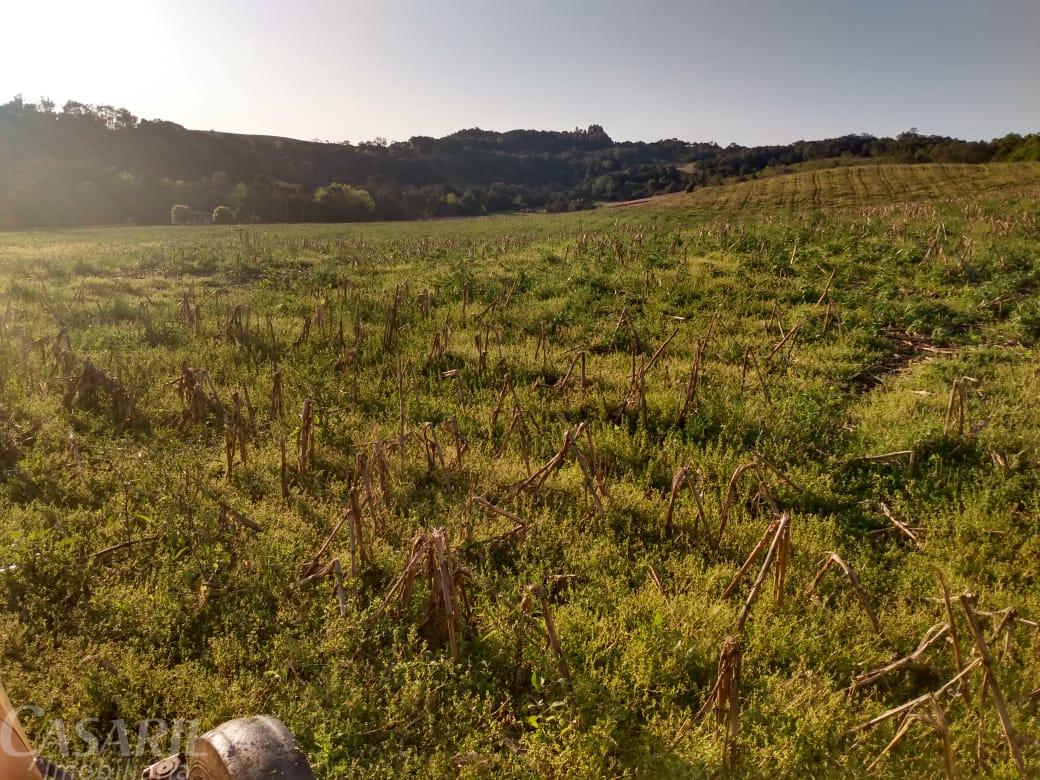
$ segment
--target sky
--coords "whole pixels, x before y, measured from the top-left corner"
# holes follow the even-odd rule
[[[753,145],[835,136],[856,131],[888,136],[910,129],[971,139],[1040,131],[1040,0],[403,0],[0,0],[0,103],[19,93],[32,103],[41,97],[127,107],[142,118],[164,118],[193,128],[357,142],[380,136],[399,141],[414,135],[441,136],[459,129],[571,129],[600,123],[616,140],[679,139]]]

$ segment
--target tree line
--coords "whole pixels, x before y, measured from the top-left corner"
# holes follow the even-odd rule
[[[503,133],[470,128],[441,138],[415,136],[406,141],[324,142],[191,130],[169,121],[141,119],[125,108],[68,101],[60,109],[47,98],[31,104],[18,96],[0,107],[0,228],[25,228],[124,223],[152,224],[169,222],[174,204],[209,213],[224,206],[220,219],[241,222],[322,222],[419,219],[530,210],[573,211],[592,207],[596,202],[629,200],[695,188],[808,162],[863,158],[908,162],[971,162],[1040,159],[1040,135],[1013,135],[987,142],[969,142],[911,131],[890,139],[861,134],[775,146],[748,147],[667,139],[651,143],[614,141],[599,124],[570,131],[515,130]]]

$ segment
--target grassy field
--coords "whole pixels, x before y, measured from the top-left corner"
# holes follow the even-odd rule
[[[1008,777],[1040,771],[1038,695],[1040,388],[1040,165],[1012,166],[878,166],[797,173],[588,213],[380,225],[118,229],[0,235],[0,675],[15,702],[34,702],[63,720],[120,718],[200,717],[204,726],[264,710],[287,721],[322,776],[939,777],[950,771]]]
[[[951,164],[941,165],[856,165],[804,171],[787,175],[769,175],[743,182],[700,189],[691,194],[670,196],[683,199],[684,205],[720,214],[731,214],[764,209],[827,209],[912,200],[940,201],[1037,187],[1040,176],[1040,163],[1007,163],[986,165]]]

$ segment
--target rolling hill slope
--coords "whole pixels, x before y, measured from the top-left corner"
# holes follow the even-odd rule
[[[940,201],[991,195],[1035,194],[1040,184],[1040,162],[960,164],[891,164],[846,166],[771,176],[699,189],[689,193],[680,193],[624,203],[606,204],[607,209],[627,209],[642,207],[689,210],[717,214],[778,210],[797,210],[806,211],[918,201]]]
[[[472,128],[439,138],[417,136],[400,142],[331,143],[188,129],[169,121],[139,119],[127,110],[69,102],[60,113],[18,100],[0,106],[0,229],[117,224],[166,224],[176,203],[207,213],[224,204],[238,223],[380,221],[536,210],[555,212],[587,210],[597,201],[617,202],[714,186],[737,177],[768,175],[791,167],[849,165],[856,161],[947,164],[1031,160],[1040,156],[1038,136],[1011,135],[991,141],[967,141],[905,132],[893,139],[856,135],[776,146],[748,147],[667,139],[651,142],[614,141],[600,125],[565,131],[512,130],[503,133]]]

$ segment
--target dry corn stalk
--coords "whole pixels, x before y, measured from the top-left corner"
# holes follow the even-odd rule
[[[950,633],[952,650],[958,673],[964,669],[964,657],[954,617],[948,590],[945,579],[941,572],[937,572],[937,579],[941,592]],[[967,681],[962,678],[960,684],[962,698],[966,704],[970,704],[970,691]]]
[[[621,414],[637,412],[645,417],[647,411],[645,381],[645,373],[646,364],[644,359],[640,356],[638,369],[636,358],[636,348],[634,343],[631,354],[631,371],[629,388],[626,397],[619,408]]]
[[[728,598],[734,593],[737,587],[760,554],[775,536],[777,529],[777,519],[773,519],[769,524],[762,535],[722,594],[723,598]]]
[[[641,355],[642,346],[637,333],[632,326],[631,321],[627,321],[628,329],[633,338],[630,344],[630,355],[631,365],[628,390],[625,398],[615,410],[614,414],[619,415],[638,411],[645,416],[647,410],[645,395],[645,377],[666,347],[678,331],[678,327],[656,351],[648,363]],[[619,329],[627,313],[627,309],[622,312],[622,317],[617,325]]]
[[[949,436],[953,429],[955,417],[958,436],[964,436],[966,421],[966,401],[967,395],[966,384],[978,381],[970,377],[962,376],[954,380],[948,401],[944,426],[944,436]]]
[[[347,613],[347,600],[340,560],[336,558],[324,564],[316,564],[304,569],[297,583],[297,587],[303,587],[326,577],[331,577],[339,611],[341,617],[345,617]]]
[[[496,458],[502,457],[506,450],[509,438],[515,430],[518,436],[520,443],[521,456],[528,474],[531,473],[529,446],[529,434],[524,409],[518,405],[514,405],[513,413],[510,424],[503,436],[501,444],[496,454]]]
[[[776,475],[779,479],[798,492],[804,492],[804,488],[794,481],[779,468],[758,451],[752,448],[751,451],[760,464],[763,465]]]
[[[274,326],[274,322],[273,318],[270,314],[266,314],[265,319],[268,334],[271,345],[271,354],[276,356],[279,352],[279,347],[277,335]]]
[[[746,348],[744,358],[742,369],[741,386],[741,392],[743,390],[747,372],[749,365],[753,366],[765,400],[767,404],[772,405],[772,400],[768,384],[763,373],[757,355],[750,346]]]
[[[782,589],[784,580],[786,576],[786,562],[788,553],[784,550],[789,544],[788,528],[791,518],[785,513],[776,522],[773,538],[757,577],[751,588],[740,613],[739,613],[735,629],[738,636],[742,633],[745,624],[750,614],[751,608],[764,582],[770,568],[775,559],[777,564],[774,574],[777,598],[778,604],[782,599]]]
[[[67,433],[66,440],[67,447],[72,466],[80,469],[83,465],[83,459],[73,430],[70,428]]]
[[[186,361],[182,363],[180,376],[172,382],[177,388],[184,407],[180,426],[185,429],[192,425],[203,423],[211,417],[223,423],[228,413],[218,397],[207,372],[203,369],[191,368]]]
[[[518,525],[528,525],[524,519],[512,512],[496,505],[490,502],[482,496],[471,496],[471,502],[483,507],[496,514],[512,521]]]
[[[937,698],[960,683],[965,677],[981,665],[981,659],[976,658],[966,665],[964,669],[933,692],[925,694],[888,710],[856,727],[851,731],[859,731],[869,729],[893,718],[907,714],[926,701],[932,696]]]
[[[317,579],[329,576],[334,577],[334,584],[341,614],[346,615],[346,597],[344,589],[342,567],[338,558],[323,564],[322,559],[345,524],[348,530],[350,554],[350,575],[352,598],[357,598],[359,576],[359,564],[364,565],[368,563],[367,548],[364,543],[360,513],[356,497],[356,489],[351,489],[348,506],[329,535],[310,561],[302,570],[298,585],[303,586]]]
[[[256,430],[256,417],[254,408],[249,394],[248,387],[243,383],[241,386],[241,400],[244,404],[247,413],[248,425],[248,431],[250,435],[255,434]],[[240,417],[241,414],[239,409]]]
[[[822,328],[822,335],[827,336],[832,321],[837,320],[840,329],[841,321],[837,316],[837,307],[833,300],[828,300],[826,309],[824,313]]]
[[[389,487],[391,476],[391,471],[389,461],[383,441],[377,438],[373,446],[375,459],[377,476],[379,481],[380,491],[384,504],[388,506],[390,496]]]
[[[879,507],[881,512],[892,525],[897,530],[918,547],[921,547],[921,542],[911,529],[897,518],[887,503],[883,502],[879,502]]]
[[[220,508],[220,520],[225,524],[229,520],[256,533],[263,533],[263,527],[259,524],[239,511],[235,509],[221,499],[215,498]]]
[[[143,335],[146,342],[152,346],[159,346],[163,341],[163,334],[155,329],[150,307],[147,302],[142,302],[139,306],[137,315],[137,319],[143,322],[144,327],[144,331]]]
[[[762,469],[756,459],[737,466],[730,479],[720,512],[720,520],[716,544],[720,546],[727,523],[730,508],[735,505],[741,480],[745,474],[751,473],[755,477],[757,484],[757,495],[765,500],[769,505],[774,515],[779,515],[780,511],[777,502],[769,488]]]
[[[990,691],[1008,747],[1022,776],[1027,776],[1024,760],[1021,752],[1020,739],[1011,721],[1005,700],[994,670],[993,660],[988,645],[979,628],[973,605],[974,599],[973,594],[963,593],[959,599],[967,621],[968,628],[976,647],[984,672],[984,684]]]
[[[934,694],[929,693],[922,697],[920,704],[906,713],[894,736],[882,751],[868,767],[868,771],[874,771],[884,756],[890,752],[906,734],[914,722],[920,722],[930,726],[938,733],[942,741],[944,774],[947,780],[955,780],[956,774],[952,746],[948,725],[945,713]],[[929,711],[924,713],[921,709],[922,704],[929,704]]]
[[[280,369],[276,368],[273,375],[270,402],[270,418],[273,420],[283,418],[283,400],[282,377]]]
[[[191,328],[193,333],[198,334],[201,324],[201,303],[196,303],[193,288],[183,294],[179,312],[181,319]]]
[[[375,500],[375,490],[371,475],[371,460],[365,452],[358,452],[356,458],[354,485],[360,485],[364,490],[365,500],[372,518],[374,529],[378,532],[380,524],[381,512]]]
[[[228,341],[237,343],[242,346],[249,347],[252,341],[247,324],[251,317],[251,311],[239,303],[234,309],[225,324],[225,336]]]
[[[286,440],[284,433],[279,435],[280,465],[280,490],[282,499],[286,501],[289,497],[289,485],[288,472]]]
[[[341,529],[350,518],[348,509],[342,513],[339,520],[329,535],[311,559],[309,563],[303,567],[298,584],[302,585],[312,581],[315,577],[325,576],[329,573],[328,568],[329,564],[322,564],[322,558]]]
[[[743,643],[739,635],[725,638],[721,646],[715,682],[704,704],[693,720],[698,721],[711,711],[715,714],[716,727],[725,733],[724,760],[727,769],[732,770],[736,767],[738,755],[741,671]]]
[[[442,644],[446,638],[453,658],[458,658],[460,630],[469,618],[469,606],[466,585],[469,577],[467,572],[454,561],[445,529],[437,529],[420,533],[413,538],[402,572],[387,593],[387,602],[397,600],[399,614],[403,615],[412,599],[416,581],[421,579],[426,581],[428,590],[425,610],[419,621],[419,632],[432,644]]]
[[[446,356],[449,347],[451,331],[449,322],[445,322],[443,326],[435,331],[433,337],[430,349],[427,355],[427,364],[437,364],[442,362]]]
[[[952,679],[947,681],[934,692],[929,693],[887,710],[853,730],[857,731],[872,728],[893,718],[902,718],[897,730],[886,747],[870,765],[868,769],[873,770],[887,753],[898,744],[915,721],[921,721],[931,725],[941,734],[943,745],[943,766],[947,778],[954,777],[953,751],[944,713],[938,703],[939,697],[963,681],[970,672],[982,665],[982,657],[973,660]],[[930,716],[921,717],[919,709],[923,704],[929,704],[932,709]]]
[[[463,458],[469,447],[469,443],[467,438],[461,431],[457,418],[454,416],[442,424],[444,429],[451,435],[455,450],[455,458],[452,464],[452,468],[461,473],[463,464]]]
[[[831,273],[826,283],[824,288],[815,305],[818,309],[828,297],[832,283],[836,273],[837,268],[834,268]]]
[[[569,454],[573,457],[583,472],[587,488],[598,514],[605,519],[606,511],[602,500],[611,497],[605,481],[595,468],[588,455],[577,445],[576,440],[584,432],[588,431],[582,422],[574,433],[565,430],[563,442],[559,451],[544,465],[537,471],[516,485],[515,489],[540,488],[551,473],[563,465]]]
[[[530,443],[529,420],[526,411],[521,403],[514,384],[509,374],[503,377],[503,384],[490,419],[489,435],[493,436],[498,418],[504,408],[504,403],[507,397],[511,396],[513,403],[513,409],[510,423],[502,438],[496,457],[501,457],[505,452],[509,438],[515,431],[519,437],[521,453],[527,473],[531,475],[530,456]]]
[[[787,564],[790,553],[790,533],[788,516],[779,514],[776,501],[765,485],[763,473],[757,464],[752,464],[759,478],[759,489],[768,498],[775,518],[766,529],[764,533],[723,593],[723,599],[730,596],[767,543],[773,538],[773,545],[770,549],[770,555],[776,549],[776,565],[773,571],[773,593],[778,606],[783,603],[783,589],[787,576]],[[758,460],[768,466],[790,486],[802,490],[798,486],[756,451],[752,450]],[[730,488],[727,492],[724,510],[727,510],[735,483],[734,480],[739,478],[739,474],[750,469],[746,466],[738,467],[730,481]]]
[[[294,346],[298,347],[309,340],[312,324],[310,315],[304,315],[300,334],[294,342]]]
[[[489,337],[489,329],[487,326],[483,335],[479,333],[474,335],[474,342],[477,350],[478,362],[477,370],[480,376],[484,376],[487,369],[487,362],[490,338]]]
[[[793,327],[772,349],[765,359],[767,366],[775,354],[781,350],[790,342],[786,356],[789,360],[790,353],[794,346],[797,335],[805,322],[800,322]]]
[[[388,354],[394,351],[396,347],[398,334],[400,326],[399,322],[400,308],[402,301],[403,285],[399,284],[396,288],[388,306],[387,316],[384,325],[384,331],[382,341],[382,349],[384,354]]]
[[[349,526],[351,553],[351,577],[356,580],[357,574],[357,562],[366,566],[370,565],[370,558],[365,540],[365,535],[363,525],[363,518],[358,499],[358,488],[356,484],[349,490],[349,507],[351,522]]]
[[[547,641],[556,656],[558,669],[561,676],[568,684],[572,681],[571,673],[564,653],[556,631],[553,615],[546,592],[541,585],[528,585],[525,589],[520,608],[522,617],[533,617],[533,608],[535,604],[540,607],[544,628],[544,634]]]
[[[40,361],[51,365],[51,378],[57,371],[67,375],[74,370],[76,359],[72,349],[67,327],[62,326],[53,339],[40,338],[33,345],[40,348]]]
[[[706,534],[708,526],[699,489],[690,479],[691,471],[690,467],[682,466],[675,473],[672,480],[665,522],[665,536],[669,538],[672,536],[674,511],[678,495],[685,486],[693,496],[697,510],[697,515],[694,530],[695,535],[703,525]]]
[[[1020,622],[1017,609],[1012,606],[999,613],[999,620],[996,626],[992,631],[988,642],[993,645],[1003,637],[1003,643],[996,653],[996,661],[1000,662],[1011,653],[1012,628]],[[1030,621],[1021,622],[1028,625]],[[990,616],[996,618],[996,614]]]
[[[523,538],[526,534],[528,526],[528,522],[517,514],[502,508],[490,502],[482,496],[472,496],[467,503],[468,510],[475,504],[511,521],[515,524],[513,529],[491,539],[480,542],[480,544],[488,544],[492,546],[499,546],[503,543]]]
[[[403,478],[406,461],[405,441],[407,417],[405,372],[402,354],[398,353],[396,362],[398,403],[398,435],[397,444],[399,448],[399,468]]]
[[[431,423],[427,422],[422,424],[419,431],[420,440],[423,445],[427,463],[427,473],[431,475],[438,474],[446,489],[449,485],[449,481],[446,464],[443,452],[436,435],[436,427]]]
[[[849,564],[837,552],[830,552],[824,559],[814,578],[802,595],[806,595],[814,591],[828,570],[833,566],[839,568],[846,576],[852,586],[872,625],[879,636],[884,637],[884,633],[877,616],[856,574]]]
[[[515,396],[511,375],[507,373],[503,376],[502,385],[494,408],[491,415],[489,423],[489,435],[493,435],[496,424],[499,416],[502,412],[504,407],[504,402],[511,392]]]
[[[588,382],[586,372],[586,352],[582,349],[573,358],[564,376],[551,387],[554,392],[560,392],[566,388],[570,381],[575,368],[580,366],[580,388],[583,395],[587,392]]]
[[[237,451],[244,466],[248,464],[248,454],[246,444],[246,423],[242,413],[242,404],[241,397],[238,392],[232,392],[232,408],[231,413],[225,417],[225,434],[227,465],[227,478],[231,478],[235,456]]]
[[[433,305],[433,292],[427,288],[424,288],[419,299],[419,308],[421,313],[424,318],[428,316]]]
[[[784,588],[788,570],[790,555],[790,532],[789,523],[784,523],[781,517],[780,526],[777,532],[778,544],[774,569],[774,598],[778,607],[782,605]]]
[[[949,729],[945,713],[933,695],[929,699],[931,710],[931,717],[923,718],[924,722],[928,723],[934,727],[939,734],[942,741],[944,764],[944,769],[947,780],[955,780],[956,772]]]
[[[682,428],[688,416],[693,410],[696,401],[700,380],[701,367],[706,339],[701,339],[698,343],[690,374],[683,388],[682,398],[677,417],[677,426]]]
[[[614,341],[621,329],[625,328],[632,332],[633,329],[631,316],[628,307],[624,307],[620,313],[619,317],[614,330],[608,342],[608,344]]]
[[[939,640],[945,637],[950,631],[950,623],[943,622],[933,626],[927,631],[914,651],[875,670],[857,675],[853,680],[849,690],[855,692],[878,682],[887,675],[902,669],[916,665],[922,656]]]
[[[548,339],[545,321],[539,321],[539,335],[535,347],[533,360],[537,361],[540,353],[542,357],[543,366],[548,362]]]
[[[63,401],[64,408],[69,412],[76,405],[94,405],[101,391],[107,394],[114,411],[126,422],[132,422],[137,414],[132,400],[120,381],[111,377],[87,358],[83,363],[81,373],[67,380]]]
[[[313,401],[308,398],[304,402],[301,414],[301,425],[297,439],[297,477],[302,480],[313,458],[314,448],[314,434]]]
[[[340,617],[346,617],[347,613],[346,593],[344,587],[342,567],[339,560],[335,559],[332,563],[332,573],[334,580],[334,585],[339,611]]]

